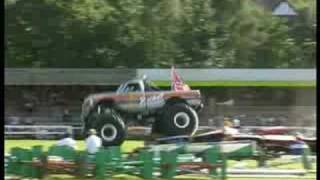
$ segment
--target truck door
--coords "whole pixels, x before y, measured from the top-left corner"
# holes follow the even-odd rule
[[[163,95],[164,95],[162,91],[156,90],[152,88],[152,87],[147,84],[145,85],[145,89],[146,105],[147,109],[152,110],[157,109],[163,107],[165,103]]]
[[[165,95],[161,92],[146,92],[146,105],[149,110],[153,109],[157,109],[163,107],[165,105],[165,101],[163,95]]]
[[[120,108],[125,108],[127,111],[132,112],[140,112],[145,111],[146,107],[145,95],[143,87],[144,86],[140,84],[142,83],[136,82],[131,82],[133,83],[128,83],[123,92],[128,97],[124,98],[127,100],[121,105],[122,107]]]

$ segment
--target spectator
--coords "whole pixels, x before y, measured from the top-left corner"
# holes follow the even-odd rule
[[[91,154],[95,154],[99,149],[102,145],[102,143],[101,138],[96,135],[96,130],[94,129],[90,129],[89,132],[89,136],[85,141],[87,152]]]
[[[233,124],[230,122],[229,118],[224,118],[224,134],[225,134],[227,138],[233,136],[231,135],[237,134],[239,133],[238,129],[232,128]]]
[[[20,118],[15,116],[10,116],[12,117],[8,117],[8,125],[20,125],[21,123],[21,119]]]
[[[292,154],[295,155],[301,155],[303,152],[305,148],[309,148],[307,144],[303,141],[303,135],[299,133],[298,133],[296,137],[296,141],[294,143],[290,144],[289,148],[290,148]]]
[[[34,110],[35,104],[32,102],[26,102],[24,105],[25,109],[29,112],[32,112]]]
[[[62,139],[57,142],[56,145],[59,146],[68,146],[74,149],[76,149],[77,148],[76,143],[76,142],[72,137],[71,133],[68,133],[68,132],[64,134]]]
[[[35,124],[32,118],[31,117],[27,117],[24,122],[24,125],[34,125]]]
[[[299,140],[303,140],[305,138],[303,134],[299,132],[296,132],[295,135],[296,139]]]
[[[36,106],[39,102],[38,98],[34,95],[32,93],[24,92],[23,93],[23,99],[25,103],[24,102],[24,107],[28,112],[32,113],[36,107]]]
[[[270,126],[276,126],[275,119],[276,118],[271,117],[269,118],[267,118],[267,125]]]
[[[211,117],[209,120],[208,118],[208,125],[211,127],[215,126],[214,125],[214,121]]]
[[[55,105],[57,101],[58,97],[58,94],[54,92],[49,95],[49,100],[51,105]]]
[[[72,118],[71,113],[70,115],[69,109],[65,109],[63,115],[62,119],[63,119],[64,122],[71,122]]]
[[[64,93],[62,92],[56,93],[58,92],[52,92],[49,96],[49,101],[51,105],[55,106],[59,106],[64,105],[66,104],[63,96]]]
[[[233,121],[233,126],[234,128],[239,130],[240,128],[240,120],[236,118],[234,118]]]

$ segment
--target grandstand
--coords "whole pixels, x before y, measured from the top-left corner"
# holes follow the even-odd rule
[[[303,126],[311,126],[315,124],[316,101],[315,78],[315,69],[300,69],[292,70],[280,69],[270,70],[226,69],[178,69],[178,72],[192,88],[200,89],[202,93],[205,105],[204,110],[200,113],[201,125],[207,125],[212,118],[216,125],[223,116],[238,117],[243,125],[266,125],[267,121],[269,120],[282,125]],[[117,87],[117,85],[131,78],[145,74],[158,85],[165,89],[169,87],[170,74],[169,69],[16,69],[6,68],[5,73],[5,119],[6,124],[32,124],[43,125],[52,124],[57,125],[61,124],[66,125],[79,125],[80,121],[81,105],[83,98],[91,93],[106,91],[114,91]],[[221,102],[233,102],[228,105],[221,105]]]

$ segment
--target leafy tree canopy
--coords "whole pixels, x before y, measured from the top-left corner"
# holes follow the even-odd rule
[[[298,12],[298,16],[291,18],[272,16],[271,12],[266,10],[254,0],[161,0],[56,0],[5,0],[5,67],[46,67],[69,68],[113,68],[118,67],[141,68],[166,68],[174,64],[179,67],[199,68],[203,67],[224,68],[310,68],[315,67],[315,38],[316,0],[290,0],[290,2]]]

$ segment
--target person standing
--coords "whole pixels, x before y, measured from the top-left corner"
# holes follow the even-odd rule
[[[230,118],[224,118],[224,125],[223,129],[225,140],[232,140],[232,136],[239,133],[238,129],[233,128],[233,124],[232,123],[229,119]]]
[[[240,120],[236,118],[234,118],[233,121],[233,126],[234,128],[239,130],[240,128]]]
[[[64,109],[63,116],[62,115],[63,122],[67,122],[68,123],[72,121],[72,117],[70,113],[69,109],[65,108],[67,109]]]
[[[98,152],[99,148],[102,146],[102,142],[101,138],[96,135],[96,130],[94,129],[90,129],[89,132],[89,136],[85,141],[87,152],[91,154],[96,154],[94,153]]]

